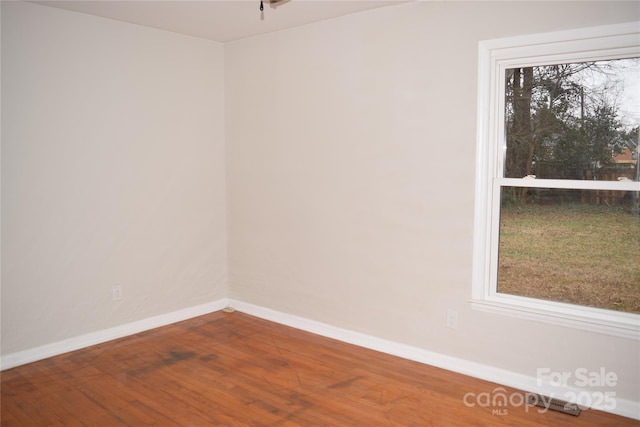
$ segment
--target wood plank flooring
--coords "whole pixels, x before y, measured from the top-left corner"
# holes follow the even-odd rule
[[[498,385],[343,343],[238,313],[218,312],[4,371],[1,375],[1,426],[280,426],[284,427],[345,426],[446,426],[639,426],[640,422],[592,410],[586,410],[578,417],[555,412],[538,413],[538,408],[517,405],[505,407],[466,406],[463,399],[466,393],[496,393]],[[505,387],[506,394],[522,393]]]

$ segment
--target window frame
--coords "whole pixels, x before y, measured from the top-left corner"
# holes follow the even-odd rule
[[[474,309],[502,314],[611,335],[640,340],[640,315],[629,313],[506,294],[497,292],[498,249],[500,210],[500,191],[502,187],[559,188],[640,191],[640,182],[503,178],[503,165],[506,151],[505,130],[505,70],[509,68],[634,57],[640,57],[640,21],[621,24],[593,27],[483,41],[479,42],[476,168],[473,268],[471,305]]]

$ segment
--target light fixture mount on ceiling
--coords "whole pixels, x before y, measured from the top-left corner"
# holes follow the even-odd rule
[[[290,1],[291,0],[261,0],[260,3],[260,10],[261,12],[264,10],[263,1],[265,1],[271,5],[273,7],[278,4],[281,3],[286,3]]]

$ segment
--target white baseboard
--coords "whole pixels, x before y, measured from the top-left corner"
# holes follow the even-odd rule
[[[526,375],[446,355],[340,328],[319,322],[269,309],[240,301],[231,299],[227,303],[237,310],[260,318],[351,344],[426,364],[487,381],[497,383],[496,393],[500,393],[500,385],[514,388],[525,392],[563,399],[567,394],[574,395],[581,393],[592,393],[592,389],[580,389],[573,387],[560,387],[548,384],[540,386],[536,377]],[[623,399],[615,397],[615,408],[594,405],[593,408],[625,417],[640,420],[640,402]]]
[[[538,386],[536,377],[529,376],[474,362],[379,338],[251,304],[232,299],[223,299],[180,310],[57,342],[10,354],[0,357],[0,371],[21,365],[138,333],[220,310],[229,305],[241,312],[312,333],[388,354],[419,362],[476,378],[497,383],[496,393],[500,393],[499,384],[527,392],[562,398],[566,392],[576,393],[592,391],[587,389],[566,388],[547,385]],[[599,407],[594,408],[640,421],[640,402],[615,397],[615,408]]]
[[[5,355],[0,357],[0,370],[4,370],[83,348],[149,330],[220,310],[229,304],[225,298],[214,302],[199,305],[156,316],[107,329],[71,338],[61,341]]]

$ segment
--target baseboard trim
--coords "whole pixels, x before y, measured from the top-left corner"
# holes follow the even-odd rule
[[[539,386],[536,378],[506,370],[379,338],[312,320],[232,299],[221,299],[216,301],[164,314],[30,349],[5,355],[0,357],[0,370],[4,370],[105,342],[221,310],[228,306],[247,314],[305,331],[362,347],[426,364],[476,378],[496,383],[498,389],[502,385],[524,391],[554,397],[561,396],[568,392],[573,393],[588,392],[592,390],[583,389],[555,387],[547,385]],[[640,420],[640,402],[615,398],[616,405],[614,409],[594,406],[594,408],[632,419]]]
[[[476,378],[496,383],[497,388],[502,385],[531,393],[552,397],[564,396],[568,393],[590,393],[594,390],[546,385],[539,386],[537,378],[490,366],[379,338],[341,328],[293,315],[232,299],[228,299],[228,305],[241,312],[291,327],[362,347],[411,360],[426,364]],[[629,418],[640,420],[640,402],[633,401],[619,398],[615,398],[615,408],[594,405],[593,409],[596,409]]]
[[[33,348],[1,356],[0,361],[0,370],[4,370],[87,347],[138,333],[221,310],[229,304],[226,298],[216,301],[186,308],[107,329],[79,336]]]

